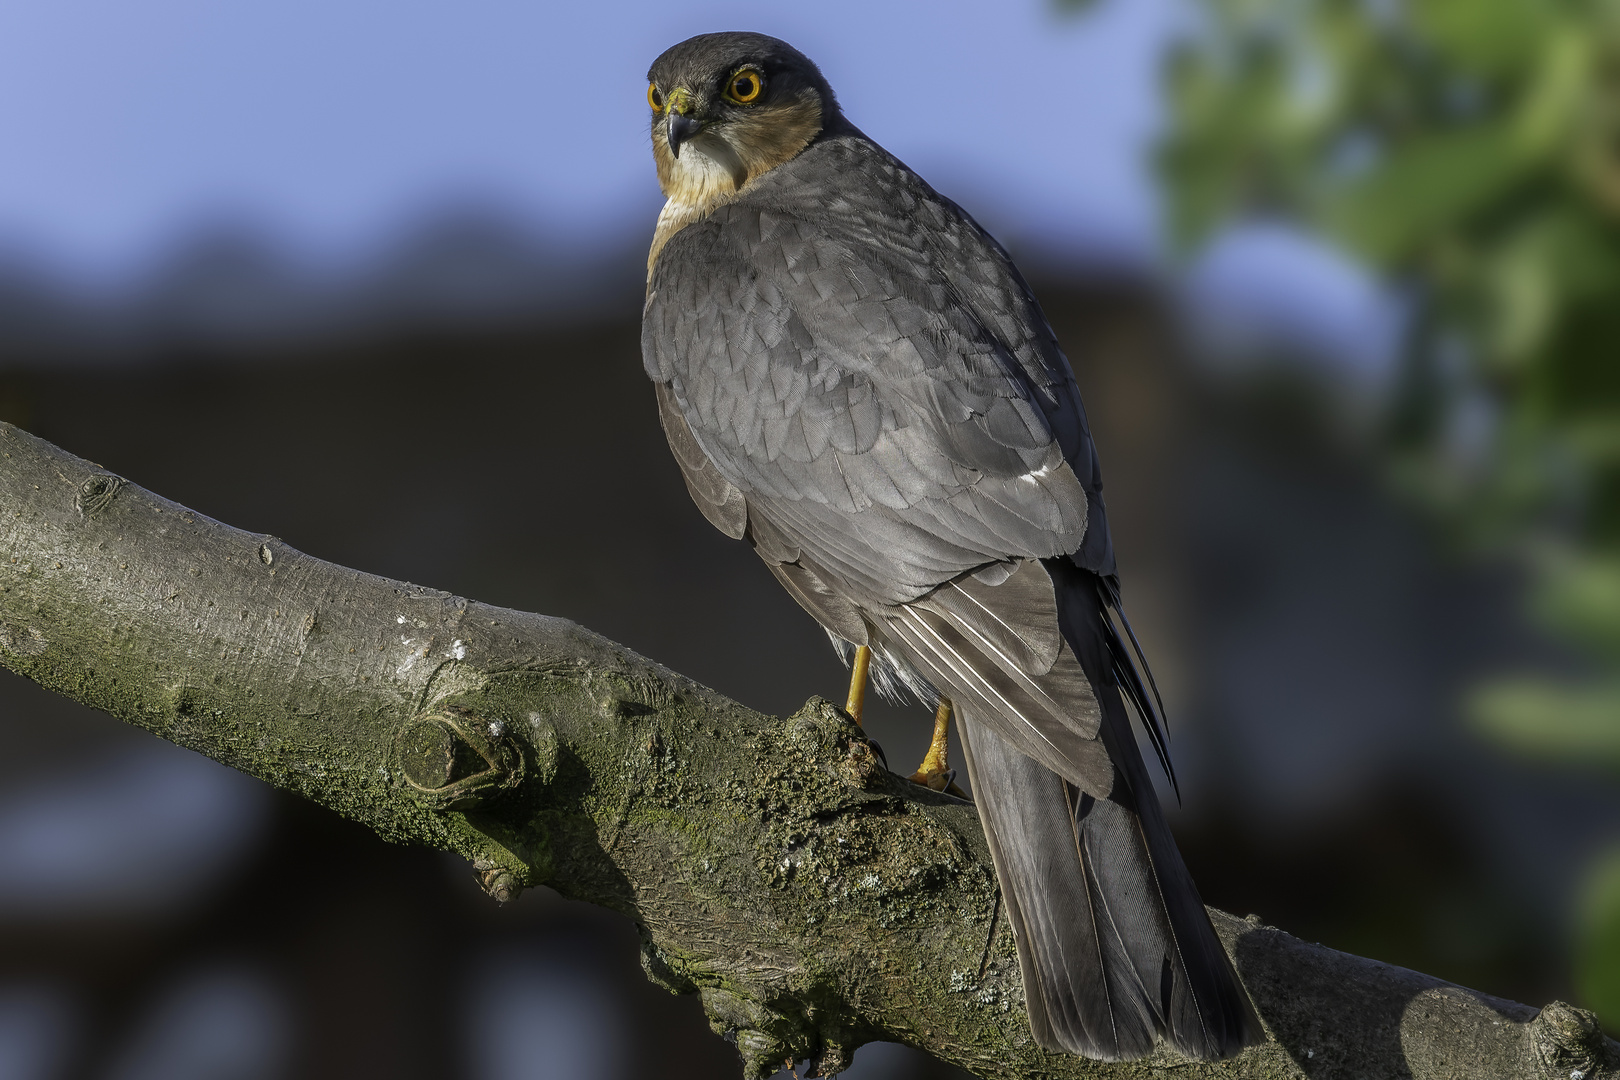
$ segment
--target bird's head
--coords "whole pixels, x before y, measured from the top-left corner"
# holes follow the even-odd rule
[[[798,154],[837,114],[837,104],[825,79],[810,60],[784,42],[762,34],[731,32],[699,35],[674,46],[657,58],[649,72],[648,101],[652,110],[651,133],[660,186],[668,198],[695,204],[738,191],[748,182]]]

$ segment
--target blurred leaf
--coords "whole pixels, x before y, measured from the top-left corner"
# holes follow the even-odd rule
[[[1541,585],[1535,603],[1537,613],[1551,625],[1607,653],[1620,653],[1620,559],[1592,555],[1567,554],[1543,561]],[[1616,710],[1615,723],[1620,726],[1620,710]]]
[[[1329,220],[1334,232],[1355,249],[1381,264],[1401,261],[1417,248],[1433,241],[1436,234],[1458,224],[1522,177],[1524,161],[1512,133],[1502,126],[1482,124],[1466,130],[1434,134],[1391,155],[1386,164],[1329,205]]]
[[[1183,138],[1159,148],[1160,169],[1173,176],[1179,197],[1172,207],[1172,233],[1184,246],[1201,239],[1234,207],[1273,211],[1287,204],[1292,155],[1286,151],[1308,127],[1309,120],[1296,109],[1287,90],[1290,77],[1285,55],[1273,42],[1251,42],[1239,56],[1212,58],[1190,51],[1173,52],[1167,67],[1167,92],[1176,111],[1189,119]]]
[[[1549,5],[1532,0],[1422,0],[1410,6],[1410,16],[1414,25],[1425,38],[1432,40],[1455,62],[1473,71],[1488,74],[1510,73],[1520,68],[1526,63],[1526,44],[1534,41],[1547,29]]]
[[[1524,154],[1541,154],[1553,149],[1573,128],[1592,72],[1593,52],[1590,37],[1574,27],[1562,27],[1558,33],[1548,34],[1537,53],[1534,76],[1512,118],[1514,133]]]
[[[1475,692],[1468,706],[1469,717],[1480,731],[1503,746],[1535,756],[1620,767],[1620,682],[1578,687],[1543,679],[1526,678],[1490,683]]]
[[[1575,979],[1580,1003],[1593,1011],[1611,1031],[1620,1023],[1620,847],[1603,855],[1589,872],[1579,899],[1576,934]]]
[[[1620,409],[1569,423],[1567,433],[1570,444],[1584,457],[1592,461],[1607,464],[1620,463]]]
[[[1601,218],[1574,206],[1555,206],[1529,217],[1519,228],[1507,232],[1479,269],[1488,297],[1482,326],[1491,346],[1487,353],[1490,362],[1505,368],[1522,369],[1540,358],[1560,320],[1576,303],[1588,301],[1606,302],[1620,290],[1620,254]]]

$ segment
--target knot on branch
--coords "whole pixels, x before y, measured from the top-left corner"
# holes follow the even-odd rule
[[[1560,1001],[1555,1001],[1544,1007],[1526,1029],[1535,1058],[1547,1075],[1566,1080],[1591,1080],[1610,1075],[1620,1066],[1620,1057],[1612,1041],[1606,1038],[1594,1014]]]
[[[523,755],[502,720],[483,721],[466,708],[451,705],[410,719],[396,733],[393,748],[398,771],[417,800],[433,810],[464,809],[485,805],[521,784],[524,773]]]
[[[481,888],[493,899],[499,903],[503,904],[515,899],[523,890],[517,875],[509,868],[502,866],[490,859],[481,859],[474,862],[475,876]]]
[[[853,790],[873,792],[899,790],[892,782],[894,776],[886,770],[875,746],[860,727],[841,709],[829,701],[815,696],[802,709],[784,722],[785,760],[821,763],[841,785]]]
[[[26,658],[38,656],[45,652],[49,644],[44,634],[33,626],[14,626],[0,621],[0,650],[14,655],[19,658]],[[5,587],[0,587],[0,591],[7,591]]]
[[[120,490],[128,482],[123,478],[111,473],[95,473],[80,484],[75,500],[75,507],[81,519],[87,520],[112,503]]]
[[[643,970],[651,981],[676,994],[698,993],[711,1028],[736,1048],[743,1060],[744,1076],[765,1078],[779,1071],[785,1063],[808,1062],[804,1077],[834,1076],[848,1068],[858,1047],[876,1037],[873,1033],[860,1034],[848,1021],[849,1007],[843,1003],[836,985],[804,982],[805,971],[786,957],[777,955],[765,966],[707,962],[696,967],[659,947],[643,929],[641,956]],[[702,986],[692,978],[693,973],[703,980]]]
[[[849,1067],[856,1047],[871,1038],[861,1039],[834,1017],[818,1018],[813,1008],[806,1009],[801,999],[783,999],[786,1012],[722,988],[706,988],[701,991],[702,1003],[714,1029],[734,1043],[743,1060],[745,1076],[764,1078],[795,1062],[806,1061],[805,1077],[835,1076]]]

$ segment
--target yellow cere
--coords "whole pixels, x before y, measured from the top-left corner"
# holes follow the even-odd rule
[[[763,89],[762,79],[758,73],[750,69],[741,69],[733,75],[727,89],[727,96],[737,103],[748,104],[758,99]]]

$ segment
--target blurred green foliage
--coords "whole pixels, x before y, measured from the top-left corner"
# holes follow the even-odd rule
[[[1620,850],[1615,850],[1600,859],[1589,875],[1587,886],[1581,899],[1576,942],[1578,953],[1587,959],[1576,966],[1577,994],[1612,1025],[1614,1016],[1620,1015],[1620,965],[1614,962],[1620,955]]]
[[[1202,0],[1197,25],[1174,49],[1167,72],[1172,128],[1161,151],[1174,233],[1189,248],[1236,221],[1285,217],[1322,232],[1388,276],[1411,306],[1404,362],[1384,435],[1393,482],[1475,548],[1515,554],[1528,566],[1535,616],[1591,661],[1586,676],[1510,676],[1476,689],[1470,712],[1483,732],[1534,755],[1620,769],[1620,1],[1585,0]],[[1595,869],[1581,904],[1576,978],[1588,1005],[1620,1025],[1620,851]]]

